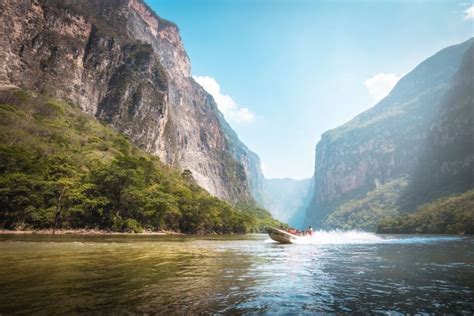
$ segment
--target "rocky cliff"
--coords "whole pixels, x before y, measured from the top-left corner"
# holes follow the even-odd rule
[[[224,131],[231,156],[242,165],[245,171],[247,178],[247,180],[250,190],[255,201],[259,206],[264,207],[263,198],[264,200],[265,180],[261,166],[261,162],[259,156],[255,153],[249,150],[247,146],[240,141],[236,133],[224,118],[222,114],[218,112],[218,116]]]
[[[451,88],[442,99],[435,119],[432,125],[421,157],[413,175],[413,180],[403,196],[403,209],[411,209],[420,204],[432,201],[439,197],[467,191],[474,188],[474,45],[471,45],[464,55],[463,61],[458,71],[451,80]]]
[[[176,25],[159,17],[140,0],[8,0],[0,2],[0,87],[16,86],[26,89],[40,91],[78,105],[86,112],[109,124],[148,152],[158,156],[165,162],[183,170],[189,169],[196,181],[214,195],[234,203],[253,201],[251,190],[257,193],[260,174],[259,158],[244,146],[224,120],[212,97],[192,79],[189,59],[185,51]]]
[[[460,67],[464,54],[473,43],[472,39],[461,44],[449,47],[429,58],[400,80],[388,96],[373,107],[342,126],[323,134],[316,148],[314,195],[306,214],[305,222],[319,227],[330,228],[357,228],[374,230],[380,218],[403,210],[403,205],[414,204],[403,201],[416,169],[424,162],[420,160],[426,150],[426,143],[432,135],[431,128],[442,106],[441,101],[453,87],[451,79]],[[472,88],[464,98],[472,98]]]

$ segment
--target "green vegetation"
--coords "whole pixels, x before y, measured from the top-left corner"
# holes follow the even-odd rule
[[[397,202],[408,182],[406,178],[399,178],[383,185],[379,185],[359,199],[351,199],[336,208],[324,221],[324,226],[333,229],[359,229],[369,231],[375,231],[381,218],[398,214]]]
[[[416,212],[386,219],[379,224],[377,230],[378,233],[407,233],[436,234],[474,234],[474,189],[460,194],[445,197],[419,207]]]
[[[17,90],[0,92],[0,228],[11,229],[89,228],[128,232],[140,232],[144,230],[171,230],[186,233],[242,233],[262,231],[267,225],[280,225],[266,211],[247,205],[234,207],[212,196],[195,184],[192,174],[188,169],[181,173],[161,163],[157,158],[145,153],[130,143],[127,139],[71,105],[45,96]]]

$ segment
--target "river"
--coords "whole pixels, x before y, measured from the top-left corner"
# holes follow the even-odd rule
[[[204,313],[255,314],[333,312],[392,313],[439,312],[474,313],[474,238],[451,236],[384,236],[355,232],[317,232],[313,240],[304,244],[292,245],[280,245],[271,242],[266,235],[224,236],[211,237],[126,235],[122,236],[78,236],[0,235],[0,314],[17,313],[107,313],[120,312],[143,313]]]

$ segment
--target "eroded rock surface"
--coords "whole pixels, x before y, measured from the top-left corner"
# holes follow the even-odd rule
[[[212,97],[192,79],[190,62],[184,48],[176,25],[159,17],[140,0],[7,0],[0,3],[0,87],[16,86],[49,94],[78,105],[86,112],[109,124],[147,151],[160,157],[164,162],[182,169],[189,169],[198,183],[214,195],[234,203],[253,201],[252,192],[257,197],[263,180],[258,157],[241,142],[224,119]]]

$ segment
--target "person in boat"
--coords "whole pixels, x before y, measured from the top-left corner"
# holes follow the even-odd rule
[[[309,226],[308,231],[308,235],[312,236],[313,234],[313,230],[311,226]]]

